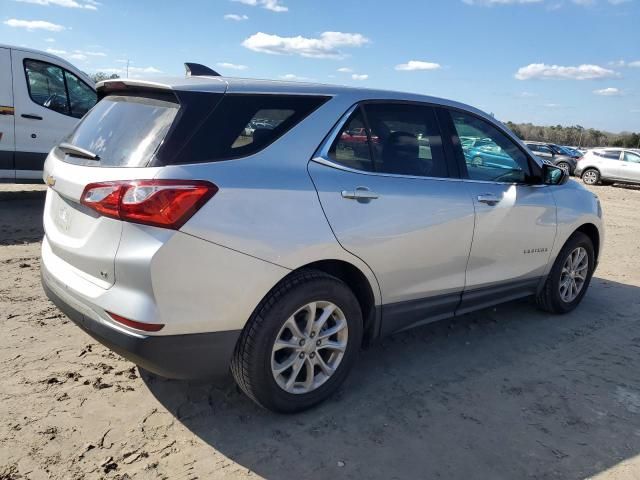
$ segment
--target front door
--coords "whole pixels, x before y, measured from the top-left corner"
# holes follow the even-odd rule
[[[496,299],[507,300],[534,292],[548,264],[556,233],[556,208],[554,199],[548,186],[538,184],[532,173],[532,166],[523,150],[504,133],[487,121],[470,114],[452,110],[451,115],[457,136],[474,137],[489,139],[498,147],[494,153],[501,156],[501,161],[489,165],[475,165],[462,148],[458,148],[458,156],[461,160],[461,168],[466,171],[464,184],[474,204],[476,219],[472,247],[467,268],[465,293],[458,313],[496,303]]]
[[[621,160],[616,170],[616,176],[622,180],[626,180],[634,182],[640,182],[640,155],[633,152],[625,151],[621,153]]]
[[[473,233],[474,215],[473,205],[462,181],[453,178],[452,168],[445,156],[435,112],[431,107],[413,104],[371,103],[357,108],[322,155],[309,163],[309,171],[317,189],[322,206],[337,239],[344,248],[367,263],[375,274],[382,291],[382,334],[451,315],[459,303],[465,279],[465,271]],[[365,127],[367,140],[354,145],[349,134]]]
[[[17,177],[29,178],[32,171],[35,178],[40,178],[46,156],[50,150],[72,131],[78,121],[96,102],[95,91],[75,75],[63,68],[50,62],[50,58],[42,55],[17,50],[13,51],[13,60],[16,132],[15,136],[16,150],[15,165]]]

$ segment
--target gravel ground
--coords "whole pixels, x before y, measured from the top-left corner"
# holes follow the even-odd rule
[[[222,387],[166,380],[150,375],[102,347],[68,321],[46,300],[39,283],[39,255],[44,188],[0,185],[0,479],[169,478],[173,479],[218,478],[509,478],[640,478],[640,189],[617,187],[593,188],[602,199],[608,233],[600,266],[580,308],[562,318],[541,313],[524,300],[396,335],[363,352],[354,372],[338,394],[316,410],[293,416],[276,415],[257,408],[230,383]]]

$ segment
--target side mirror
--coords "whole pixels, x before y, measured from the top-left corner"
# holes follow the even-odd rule
[[[567,182],[569,178],[565,171],[558,167],[544,163],[542,169],[543,183],[547,185],[561,185]]]

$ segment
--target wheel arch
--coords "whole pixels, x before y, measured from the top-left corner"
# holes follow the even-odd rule
[[[580,232],[588,236],[592,242],[594,248],[594,252],[595,256],[597,262],[599,258],[600,246],[600,232],[597,226],[592,223],[584,223],[573,232]]]
[[[351,263],[344,260],[332,259],[328,259],[313,262],[303,265],[292,271],[283,279],[283,281],[288,277],[297,273],[302,270],[314,270],[322,272],[335,277],[343,281],[352,291],[356,297],[360,305],[363,317],[363,343],[368,344],[375,339],[378,335],[380,323],[380,309],[376,307],[376,295],[374,289],[379,287],[373,284],[361,269]]]

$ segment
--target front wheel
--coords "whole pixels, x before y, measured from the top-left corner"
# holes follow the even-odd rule
[[[588,236],[580,232],[576,232],[568,240],[558,255],[542,290],[536,299],[538,305],[541,309],[553,313],[567,313],[576,308],[585,294],[590,282],[595,266],[595,255],[592,241]]]
[[[345,283],[335,277],[316,271],[301,271],[284,280],[263,300],[246,326],[239,340],[232,360],[231,369],[237,383],[248,396],[261,406],[277,412],[290,413],[305,410],[321,402],[334,393],[346,378],[355,361],[362,342],[362,313],[357,299]]]

